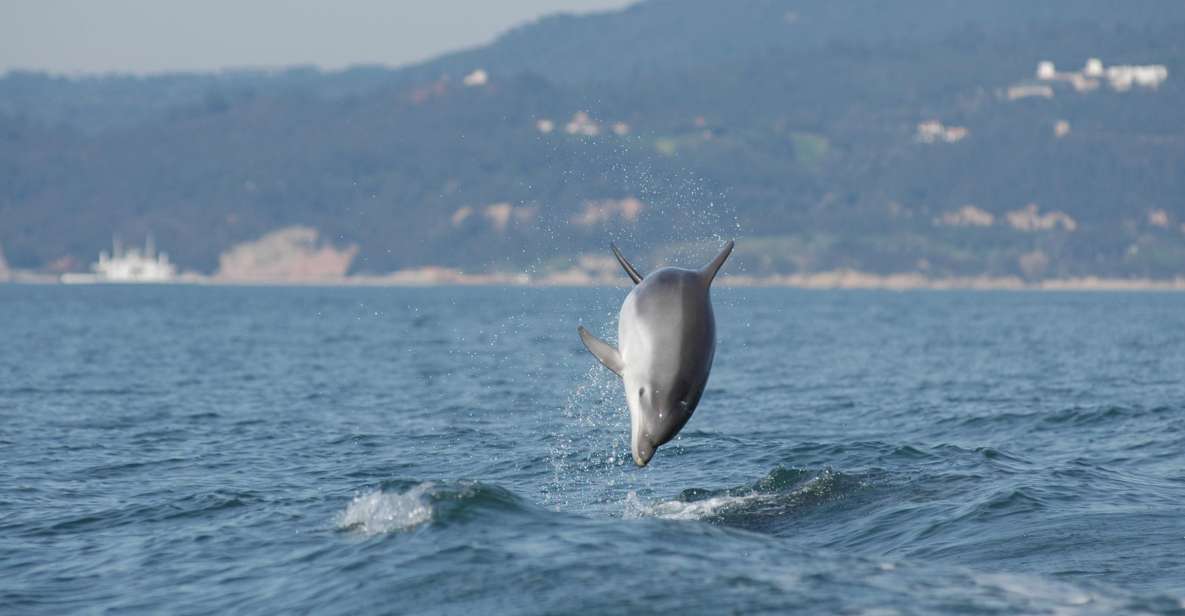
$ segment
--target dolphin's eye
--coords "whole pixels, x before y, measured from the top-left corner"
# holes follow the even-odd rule
[[[645,394],[645,390],[644,388],[640,388],[638,393],[639,399],[643,398]]]

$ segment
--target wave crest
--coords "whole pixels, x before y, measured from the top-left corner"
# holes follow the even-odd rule
[[[401,493],[390,493],[378,490],[356,496],[339,517],[338,524],[339,529],[357,531],[368,535],[383,534],[393,531],[409,530],[432,519],[433,508],[426,495],[433,487],[432,482],[423,482]]]
[[[827,469],[816,471],[778,467],[753,484],[724,490],[687,489],[674,499],[649,503],[643,502],[633,490],[626,496],[624,518],[654,517],[679,520],[703,520],[726,521],[748,517],[769,515],[777,516],[802,507],[842,498],[848,493],[867,484],[864,478],[858,477]]]
[[[475,518],[502,515],[520,515],[532,508],[516,495],[498,486],[471,481],[430,481],[418,482],[397,481],[386,482],[377,489],[356,496],[338,517],[338,529],[356,531],[369,535],[408,530],[430,523],[434,526],[446,526],[453,523],[464,523]]]

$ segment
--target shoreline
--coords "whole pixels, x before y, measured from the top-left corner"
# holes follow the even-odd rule
[[[788,288],[826,290],[881,290],[900,291],[923,290],[1035,291],[1163,292],[1185,291],[1185,275],[1169,279],[1131,278],[1114,278],[1087,276],[1028,281],[1014,276],[980,276],[933,278],[914,273],[881,275],[855,271],[834,271],[818,273],[761,276],[723,275],[716,282],[717,286],[743,288]],[[230,279],[198,275],[185,275],[166,281],[62,280],[59,276],[19,273],[0,283],[40,285],[91,286],[120,284],[129,285],[166,285],[264,287],[435,287],[484,286],[549,288],[554,287],[588,288],[599,287],[628,287],[625,281],[616,276],[590,275],[585,272],[564,272],[533,278],[526,274],[465,274],[457,271],[433,268],[429,270],[409,270],[386,275],[361,275],[338,278],[304,279]]]

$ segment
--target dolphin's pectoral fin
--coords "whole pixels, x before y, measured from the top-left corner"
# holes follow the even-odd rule
[[[578,326],[578,331],[582,341],[588,350],[606,367],[621,377],[623,371],[624,365],[619,351],[607,343],[595,337],[582,326]]]
[[[735,242],[731,240],[729,240],[719,254],[708,264],[701,269],[701,272],[705,277],[709,286],[721,267],[732,252]]]
[[[628,262],[619,250],[614,243],[610,243],[611,249],[614,255],[629,276],[635,284],[640,283],[643,277],[632,264]]]

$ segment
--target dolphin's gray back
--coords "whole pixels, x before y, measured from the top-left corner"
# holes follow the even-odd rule
[[[612,252],[635,285],[621,307],[618,330],[618,348],[596,337],[582,326],[577,328],[584,346],[604,365],[622,378],[630,414],[631,453],[637,466],[646,466],[658,447],[674,438],[693,414],[704,391],[715,353],[715,322],[709,295],[711,284],[735,246],[730,239],[711,262],[699,269],[663,268],[644,276],[611,244]]]

